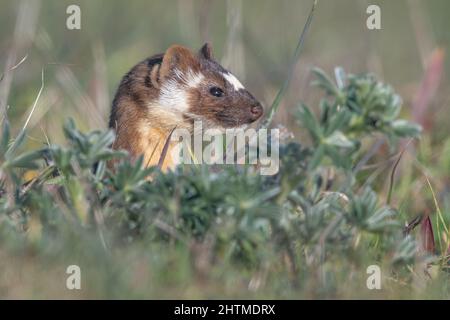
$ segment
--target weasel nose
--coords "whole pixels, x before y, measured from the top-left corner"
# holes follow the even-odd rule
[[[263,109],[261,105],[260,104],[256,104],[258,105],[255,105],[250,108],[250,112],[252,121],[254,121],[258,119],[262,116],[263,112]]]

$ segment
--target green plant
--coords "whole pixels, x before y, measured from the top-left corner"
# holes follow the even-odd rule
[[[364,273],[367,264],[379,263],[388,266],[397,279],[411,279],[408,271],[417,261],[417,242],[412,236],[404,237],[401,219],[396,209],[382,204],[373,186],[357,179],[354,168],[358,159],[364,154],[363,139],[370,139],[374,132],[386,136],[393,146],[399,138],[420,136],[419,126],[398,118],[401,100],[390,87],[378,82],[372,75],[347,75],[338,68],[336,84],[322,71],[315,69],[316,85],[327,93],[320,103],[319,116],[303,104],[297,108],[297,117],[310,136],[311,144],[306,146],[293,142],[282,144],[280,152],[280,170],[275,176],[262,176],[251,166],[225,166],[212,172],[208,166],[179,166],[175,172],[161,173],[158,168],[142,168],[142,157],[131,164],[123,155],[109,148],[114,138],[112,132],[81,133],[70,120],[63,128],[68,147],[52,145],[37,151],[22,154],[16,153],[25,136],[21,134],[11,145],[8,124],[4,122],[1,149],[0,236],[7,241],[12,235],[20,235],[25,246],[37,243],[38,249],[56,255],[77,243],[83,244],[84,255],[90,252],[107,265],[121,265],[120,254],[126,248],[139,248],[143,244],[149,251],[139,249],[138,255],[152,255],[153,266],[166,270],[172,261],[182,261],[187,256],[193,263],[193,274],[234,274],[235,269],[244,274],[265,274],[265,279],[293,291],[297,287],[307,288],[312,280],[320,295],[322,288],[329,296],[337,291],[338,282],[334,277],[346,279],[343,274],[331,276],[333,270]],[[23,168],[37,170],[36,178],[25,182]],[[107,167],[107,161],[117,159],[114,171]],[[337,173],[333,181],[326,175],[331,169]],[[162,271],[153,277],[165,278]]]

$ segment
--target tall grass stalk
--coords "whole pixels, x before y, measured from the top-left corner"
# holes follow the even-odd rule
[[[269,127],[272,121],[274,116],[278,109],[280,105],[281,101],[289,87],[291,81],[295,70],[295,67],[299,59],[307,33],[311,24],[316,6],[317,6],[317,0],[314,0],[313,4],[301,34],[291,62],[289,68],[287,76],[283,84],[277,94],[268,112],[267,118],[263,122],[261,126],[264,128]]]

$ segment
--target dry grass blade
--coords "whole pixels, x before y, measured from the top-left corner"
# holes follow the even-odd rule
[[[403,155],[407,149],[408,145],[414,140],[410,139],[400,153],[392,169],[390,177],[390,181],[388,195],[386,204],[389,205],[391,204],[392,194],[394,182],[395,174],[398,166]]]
[[[22,129],[22,131],[25,131],[32,116],[36,108],[38,102],[40,98],[44,88],[44,69],[42,69],[41,74],[41,86],[37,96],[34,102],[30,112],[28,116]]]
[[[262,127],[268,127],[271,123],[275,114],[279,107],[280,103],[286,92],[292,79],[294,73],[295,65],[297,64],[306,35],[311,23],[317,3],[317,0],[314,0],[312,7],[305,24],[296,47],[292,61],[291,61],[287,77],[285,81],[277,94],[271,106],[267,117],[262,124]]]
[[[443,214],[438,203],[434,190],[427,175],[425,175],[426,180],[432,194],[433,199],[437,212],[438,216],[437,223],[437,232],[439,233],[439,227],[441,223],[447,239],[446,242],[446,248],[448,248],[450,244],[449,233],[449,231],[446,225],[446,223],[444,219]],[[438,239],[441,250],[445,255],[445,253],[441,240],[441,235],[439,234]]]
[[[450,237],[449,229],[446,224],[442,211],[440,207],[433,187],[430,181],[429,175],[427,174],[427,170],[420,162],[415,159],[415,165],[420,171],[424,177],[430,190],[436,210],[437,214],[436,227],[436,231],[438,235],[439,247],[443,255],[445,255],[447,249],[450,245]],[[442,241],[441,227],[445,235],[445,249],[443,244]]]
[[[20,61],[0,76],[0,83],[4,78],[6,73],[13,71],[18,68],[21,64],[25,62],[28,57],[28,55],[25,55]]]
[[[160,140],[158,140],[158,141],[154,148],[153,149],[151,154],[147,162],[145,167],[149,167],[149,166],[154,155],[156,151],[159,146]]]
[[[13,78],[13,74],[11,71],[15,70],[19,65],[25,61],[23,58],[18,64],[17,61],[17,57],[20,52],[28,49],[34,38],[34,34],[36,30],[37,18],[39,13],[40,1],[21,1],[19,4],[13,39],[11,46],[7,55],[5,69],[1,79],[0,90],[0,118],[4,118],[7,108],[7,103]]]
[[[171,138],[173,133],[176,128],[176,125],[171,131],[166,140],[164,146],[158,163],[158,167],[161,169],[163,165],[165,159],[169,148]]]

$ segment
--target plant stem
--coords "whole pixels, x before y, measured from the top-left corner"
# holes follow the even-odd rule
[[[278,109],[281,101],[285,94],[288,88],[293,76],[296,64],[297,64],[306,35],[312,20],[315,8],[317,4],[317,0],[314,0],[313,4],[301,34],[290,65],[288,72],[287,78],[278,92],[269,110],[267,118],[262,123],[261,127],[265,128],[269,127],[272,121],[274,116]]]

